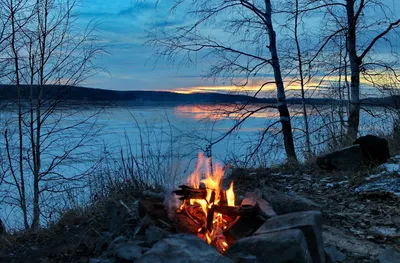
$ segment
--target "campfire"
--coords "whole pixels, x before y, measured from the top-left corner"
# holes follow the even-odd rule
[[[250,235],[266,220],[255,197],[246,198],[239,207],[235,204],[234,181],[230,182],[229,188],[225,190],[222,187],[222,181],[224,177],[224,171],[222,166],[217,163],[212,165],[210,158],[206,159],[203,154],[199,154],[199,159],[195,170],[187,179],[186,185],[181,185],[178,190],[173,191],[182,202],[176,213],[185,216],[186,220],[190,220],[192,225],[198,226],[196,235],[208,243],[216,248],[219,252],[223,253],[239,238]]]
[[[264,259],[267,252],[271,262],[282,262],[282,256],[289,262],[324,262],[325,257],[322,236],[322,217],[320,211],[305,211],[284,213],[281,208],[281,214],[277,215],[269,202],[265,201],[266,192],[256,188],[251,192],[240,192],[240,181],[234,182],[225,177],[223,166],[213,162],[200,154],[195,171],[187,178],[185,183],[167,194],[161,192],[143,191],[143,197],[139,201],[139,215],[141,219],[134,232],[134,237],[140,240],[140,236],[144,234],[149,243],[160,238],[154,245],[154,253],[160,253],[161,248],[171,249],[179,244],[176,240],[185,240],[184,235],[167,236],[173,233],[193,234],[217,249],[224,256],[238,259],[246,255],[258,255]],[[297,211],[293,204],[299,204],[299,199],[268,189],[268,196],[276,196],[272,200],[282,200],[281,204],[274,206],[278,208],[287,203]],[[148,228],[152,225],[159,226],[163,229]],[[168,251],[162,251],[161,256],[164,257]],[[162,239],[162,235],[169,238]],[[151,249],[145,254],[150,254]]]

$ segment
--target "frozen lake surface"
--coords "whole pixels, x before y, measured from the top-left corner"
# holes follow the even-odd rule
[[[62,159],[57,167],[53,167],[40,186],[52,190],[52,195],[43,193],[42,197],[48,210],[44,209],[43,213],[52,213],[51,207],[57,204],[61,210],[70,207],[71,195],[74,194],[78,203],[84,201],[99,171],[109,170],[109,176],[113,176],[113,164],[121,161],[121,153],[131,161],[134,175],[146,180],[161,184],[169,187],[180,182],[194,170],[198,153],[203,152],[213,156],[213,161],[217,161],[225,165],[269,166],[279,164],[285,160],[277,110],[269,108],[257,111],[262,105],[249,105],[236,112],[238,105],[215,105],[147,106],[113,105],[104,107],[94,106],[67,108],[57,110],[46,120],[43,131],[50,134],[41,147],[46,149],[42,157],[42,171],[51,168],[54,160],[70,151],[69,155]],[[307,107],[313,148],[316,154],[327,149],[327,141],[341,133],[339,113],[336,108],[325,106]],[[3,135],[0,140],[4,180],[0,186],[0,216],[7,224],[21,226],[17,223],[20,212],[16,207],[15,199],[16,195],[6,160],[5,140]],[[371,108],[367,111],[361,112],[360,133],[389,134],[392,130],[392,118],[390,112],[381,108]],[[301,160],[305,152],[304,120],[300,105],[290,107],[296,149]],[[3,133],[7,129],[9,134],[14,133],[10,138],[11,152],[15,157],[12,161],[17,168],[17,155],[16,112],[6,107],[1,113],[1,119],[3,123]],[[31,168],[26,164],[24,168],[28,187],[27,196],[31,197]],[[60,176],[80,180],[60,183]],[[85,188],[75,192],[69,190],[83,184]],[[24,143],[30,145],[27,132]],[[63,193],[55,196],[53,192]],[[238,127],[232,130],[240,122]]]

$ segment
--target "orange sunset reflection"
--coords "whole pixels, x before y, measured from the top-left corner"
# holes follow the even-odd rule
[[[260,106],[253,105],[249,105],[242,109],[237,105],[185,105],[183,106],[178,106],[174,108],[175,113],[180,117],[184,118],[188,118],[198,120],[213,120],[215,121],[227,119],[235,119],[242,118],[248,115],[249,111],[257,110]],[[252,114],[251,118],[273,118],[278,117],[277,111],[273,109],[265,109],[258,112]]]

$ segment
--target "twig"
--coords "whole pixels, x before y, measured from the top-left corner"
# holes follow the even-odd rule
[[[131,209],[121,200],[119,200],[119,203],[126,208],[128,212],[131,216],[135,218],[136,217]]]

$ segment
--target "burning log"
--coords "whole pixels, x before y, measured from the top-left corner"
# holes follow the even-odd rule
[[[201,189],[196,189],[188,186],[182,185],[178,187],[181,189],[173,191],[176,195],[180,196],[179,200],[201,199],[206,199],[207,194],[207,190],[205,189],[199,188]]]
[[[177,214],[179,213],[175,214],[174,219],[173,225],[177,233],[187,233],[196,234],[198,233],[201,226],[199,226],[196,222],[192,220],[185,214]]]
[[[246,192],[245,197],[242,201],[241,205],[244,206],[249,206],[247,205],[254,206],[258,206],[260,210],[259,211],[260,214],[267,219],[268,219],[277,215],[270,204],[265,200],[262,197],[262,193],[258,189],[252,192]]]
[[[213,207],[215,212],[232,217],[245,216],[250,215],[254,213],[258,213],[259,212],[259,208],[257,203],[256,205],[246,205],[238,207],[236,205],[235,207],[229,206],[214,205]]]
[[[229,245],[233,244],[239,239],[249,236],[259,229],[260,226],[264,223],[266,219],[260,214],[260,210],[258,206],[245,209],[241,216],[236,219],[224,232],[224,234],[227,240]]]

